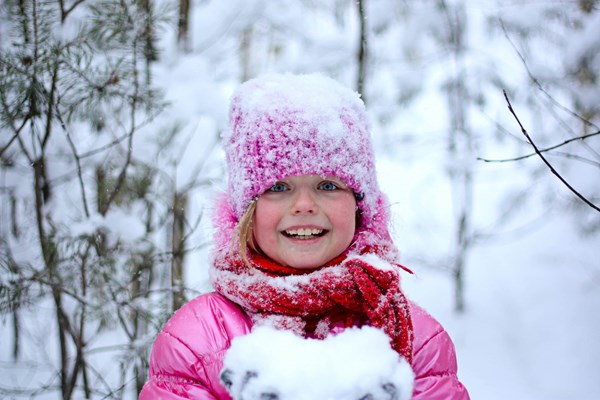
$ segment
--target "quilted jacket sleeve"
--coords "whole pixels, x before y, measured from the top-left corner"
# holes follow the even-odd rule
[[[411,312],[415,337],[413,351],[413,369],[415,373],[415,385],[412,400],[470,400],[467,390],[459,380],[457,374],[457,363],[454,345],[448,334],[436,320],[421,308],[412,303]]]
[[[160,399],[171,400],[189,399],[202,400],[231,400],[219,380],[219,375],[222,368],[224,355],[234,337],[248,333],[250,326],[249,320],[238,307],[218,294],[211,293],[194,299],[176,312],[156,338],[150,358],[149,378],[139,396],[139,400],[156,400]]]

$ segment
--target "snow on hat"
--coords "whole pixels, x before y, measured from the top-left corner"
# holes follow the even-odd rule
[[[377,184],[374,155],[364,104],[357,93],[342,86],[332,79],[318,74],[300,75],[282,74],[264,76],[250,80],[240,86],[233,96],[231,103],[228,128],[223,134],[223,143],[226,155],[229,175],[227,199],[228,219],[231,225],[240,220],[251,201],[260,195],[279,180],[292,176],[311,174],[339,178],[357,194],[362,223],[358,231],[367,230],[386,242],[390,241],[387,228],[388,218],[386,201]]]

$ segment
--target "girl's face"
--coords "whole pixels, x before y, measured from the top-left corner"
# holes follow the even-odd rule
[[[257,200],[253,223],[254,240],[262,252],[274,261],[282,265],[299,269],[311,269],[318,268],[342,253],[351,243],[355,230],[356,201],[353,192],[339,180],[334,178],[326,178],[316,175],[292,176],[278,182],[260,196]]]

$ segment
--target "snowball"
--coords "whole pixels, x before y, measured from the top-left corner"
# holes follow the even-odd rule
[[[222,378],[232,397],[237,400],[242,399],[247,400],[269,398],[267,394],[275,394],[279,400],[358,400],[369,394],[369,399],[388,399],[407,400],[411,398],[413,387],[414,374],[407,361],[391,348],[388,337],[381,331],[373,327],[351,328],[322,340],[301,338],[288,331],[276,330],[270,327],[256,327],[251,334],[234,339],[225,357]]]

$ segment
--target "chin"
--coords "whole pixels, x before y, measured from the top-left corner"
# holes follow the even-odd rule
[[[290,265],[290,267],[295,269],[302,270],[307,270],[316,269],[320,267],[321,265],[325,265],[323,264],[316,265],[312,264],[308,264],[308,265],[303,264],[301,265]]]
[[[304,258],[295,262],[287,263],[287,266],[293,268],[301,270],[306,270],[317,269],[321,267],[331,260],[329,259],[320,258],[318,259],[306,260],[306,257],[300,257]]]

